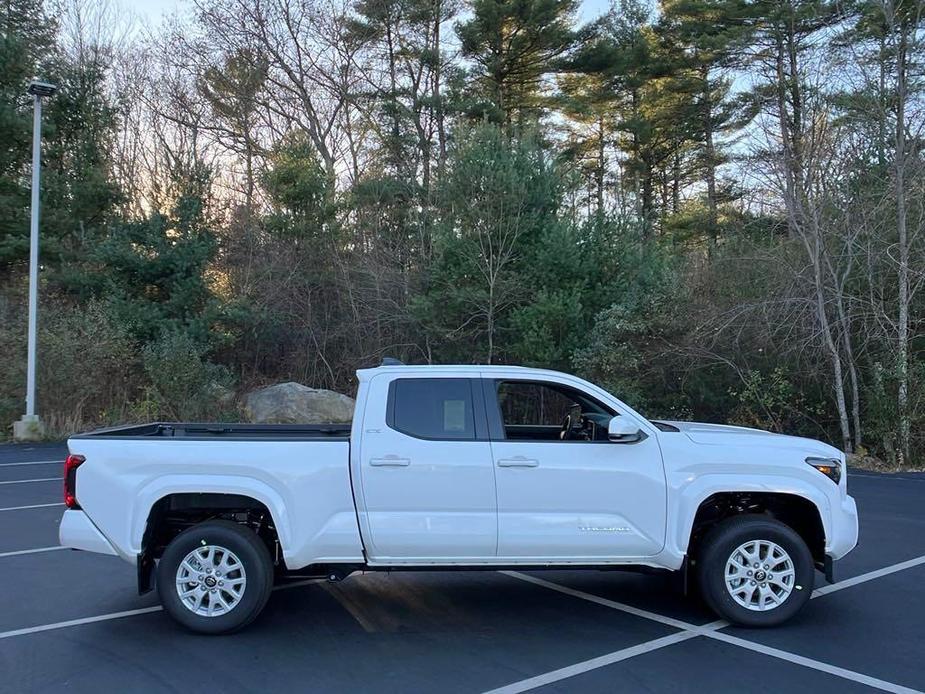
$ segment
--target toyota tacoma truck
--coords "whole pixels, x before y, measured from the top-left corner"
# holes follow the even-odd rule
[[[817,568],[832,582],[835,563],[855,546],[858,534],[856,505],[847,492],[845,455],[823,442],[732,426],[648,420],[608,392],[577,377],[553,371],[509,366],[407,366],[389,359],[380,367],[361,370],[352,425],[274,425],[162,423],[106,429],[70,438],[65,466],[65,511],[59,528],[62,546],[121,557],[136,566],[140,593],[156,587],[166,612],[187,628],[208,634],[237,631],[259,615],[275,581],[290,576],[341,579],[357,571],[479,568],[673,570],[698,586],[706,603],[722,618],[746,626],[775,626],[795,614],[810,598]]]

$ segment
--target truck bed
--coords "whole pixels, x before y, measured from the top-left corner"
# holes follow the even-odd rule
[[[70,437],[74,439],[121,439],[179,438],[198,440],[219,438],[229,440],[349,440],[351,424],[274,424],[218,423],[155,422],[146,424],[121,426],[101,429]]]

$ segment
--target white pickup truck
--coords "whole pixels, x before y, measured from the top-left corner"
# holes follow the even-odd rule
[[[389,359],[382,367],[358,371],[359,389],[352,425],[151,424],[103,430],[71,438],[65,469],[65,512],[59,529],[62,546],[119,556],[137,566],[140,593],[151,589],[153,575],[166,612],[187,627],[204,633],[227,633],[250,623],[264,607],[276,576],[290,575],[340,579],[356,571],[474,567],[641,569],[679,571],[695,580],[709,606],[730,622],[752,626],[776,625],[793,615],[810,597],[817,567],[832,582],[835,562],[856,546],[858,529],[855,501],[847,493],[844,454],[822,442],[731,426],[650,421],[602,389],[573,376],[552,371],[504,366],[406,366]]]

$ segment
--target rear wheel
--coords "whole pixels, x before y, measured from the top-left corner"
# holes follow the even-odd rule
[[[709,606],[722,617],[735,624],[752,627],[774,626],[787,620],[803,607],[812,595],[814,577],[814,566],[811,554],[804,540],[787,525],[766,516],[748,515],[726,519],[713,528],[704,540],[698,561],[698,576],[703,597]]]
[[[181,533],[167,547],[158,565],[157,583],[160,599],[166,611],[177,621],[193,631],[212,634],[227,633],[241,629],[255,619],[268,601],[273,582],[273,568],[268,549],[253,531],[229,521],[216,520],[201,523]]]

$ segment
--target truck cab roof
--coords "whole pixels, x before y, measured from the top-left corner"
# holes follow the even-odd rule
[[[419,365],[409,365],[400,363],[385,363],[376,367],[358,370],[357,375],[361,382],[381,373],[396,374],[406,373],[419,375],[423,373],[438,375],[444,373],[470,373],[474,376],[482,375],[520,373],[524,375],[549,376],[562,376],[567,374],[552,370],[510,365],[484,365],[480,364],[452,365],[423,364]]]

